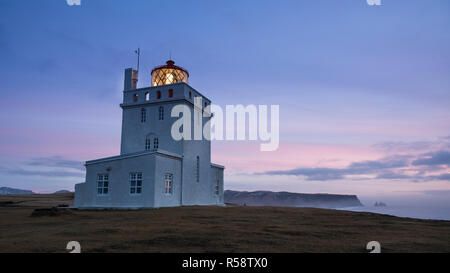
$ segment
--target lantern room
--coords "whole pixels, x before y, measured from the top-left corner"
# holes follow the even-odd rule
[[[152,86],[158,86],[182,82],[188,83],[189,74],[187,70],[174,64],[176,63],[172,60],[168,60],[165,65],[159,66],[154,68],[151,73],[152,79]]]

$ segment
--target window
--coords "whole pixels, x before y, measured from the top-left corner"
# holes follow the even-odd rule
[[[157,93],[157,99],[161,99],[161,91],[158,90]]]
[[[145,150],[150,150],[151,146],[151,142],[150,138],[147,137],[145,141]]]
[[[150,96],[149,92],[146,92],[145,95],[145,100],[148,101],[149,101],[150,97]]]
[[[97,194],[100,195],[104,195],[108,194],[109,184],[109,175],[107,174],[98,174],[97,179]]]
[[[215,191],[215,195],[219,195],[219,183],[220,183],[219,179],[216,180]]]
[[[173,192],[173,175],[168,173],[164,175],[164,193],[167,194],[172,194]]]
[[[164,107],[162,106],[160,106],[158,110],[159,110],[159,120],[164,120]]]
[[[135,173],[130,173],[130,194],[141,194],[142,190],[142,173],[140,172],[133,172]]]
[[[200,180],[200,159],[198,155],[196,158],[196,181],[199,182]]]
[[[143,108],[141,110],[141,123],[147,122],[146,121],[146,110],[147,109]]]
[[[159,139],[158,138],[154,138],[153,145],[154,143],[154,149],[158,149],[159,145]]]
[[[138,94],[134,94],[133,97],[133,101],[136,102],[138,101]]]
[[[215,192],[214,190],[215,195],[219,195],[220,183],[220,176],[218,171],[216,171],[216,177]]]
[[[173,89],[169,89],[169,97],[173,97]]]
[[[193,98],[192,97],[192,93],[193,92],[189,91],[189,99]]]

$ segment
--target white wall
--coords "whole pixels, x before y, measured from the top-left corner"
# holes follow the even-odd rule
[[[155,163],[155,178],[154,176],[155,185],[154,183],[155,198],[154,207],[164,207],[181,206],[181,159],[177,160],[163,156],[157,155]],[[164,181],[164,177],[167,172],[173,175],[173,183],[172,194],[166,194],[165,191]]]
[[[210,105],[210,101],[205,97],[185,83],[177,83],[175,84],[124,91],[124,102],[120,105],[123,109],[122,120],[121,154],[126,154],[141,151],[145,149],[145,142],[146,136],[150,133],[154,133],[158,136],[159,142],[159,148],[174,153],[183,154],[182,141],[174,141],[171,135],[171,129],[172,125],[178,118],[171,118],[171,111],[174,106],[180,104],[187,105],[191,110],[191,119],[193,127],[194,116],[193,105],[195,96],[202,96],[202,103],[206,102]],[[147,117],[145,122],[141,122],[141,108],[146,109]],[[164,107],[164,120],[159,120],[159,106]],[[161,99],[156,98],[156,91],[161,91],[162,95]],[[173,89],[173,98],[168,97],[169,89]],[[138,94],[138,101],[133,101],[133,94]],[[150,94],[149,100],[145,101],[145,92]],[[203,125],[209,119],[203,118]],[[189,98],[189,92],[191,92],[191,98]],[[190,132],[194,132],[192,127]]]
[[[154,188],[155,166],[155,154],[144,154],[144,155],[103,162],[90,164],[86,166],[86,182],[81,185],[77,185],[75,196],[75,202],[74,206],[79,207],[154,207]],[[142,172],[143,177],[142,186],[142,193],[138,195],[134,195],[130,194],[130,172]],[[105,173],[109,174],[109,189],[107,195],[97,195],[97,175]]]
[[[209,140],[189,140],[175,141],[171,135],[171,126],[177,118],[170,118],[171,108],[180,103],[188,106],[191,110],[191,132],[194,133],[194,121],[195,115],[193,103],[196,96],[202,96],[202,106],[212,102],[184,82],[175,84],[124,91],[123,112],[121,148],[121,156],[87,162],[86,183],[76,184],[75,207],[158,207],[188,205],[223,205],[223,169],[216,166],[211,166],[211,145]],[[143,186],[141,195],[130,195],[130,172],[143,172]],[[101,173],[109,173],[109,193],[105,196],[97,195],[97,176]],[[150,132],[158,136],[159,144],[158,149],[167,151],[170,153],[152,152],[153,146],[152,141],[150,151],[145,151],[145,139]],[[164,173],[173,173],[173,195],[164,194]],[[196,173],[197,155],[200,159],[200,181],[196,180]],[[215,186],[218,177],[220,181],[220,194],[215,196]],[[164,120],[159,120],[159,106],[164,106]],[[141,122],[141,108],[146,108],[146,122]],[[158,90],[163,94],[160,100],[155,97]],[[168,89],[173,89],[173,97],[168,98]],[[133,100],[133,94],[138,94],[138,101]],[[149,100],[145,100],[146,91],[150,94]],[[202,117],[203,125],[210,119]]]

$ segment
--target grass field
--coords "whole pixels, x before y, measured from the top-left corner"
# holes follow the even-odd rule
[[[85,211],[69,210],[61,211],[55,216],[30,216],[35,208],[47,208],[61,204],[72,204],[73,194],[53,194],[49,195],[34,195],[0,196],[0,252],[66,252],[65,248],[68,241],[79,241],[83,252],[368,252],[365,248],[368,241],[380,241],[382,252],[450,252],[450,221],[421,220],[368,213],[363,213],[324,209],[276,207],[246,207],[238,206],[216,207],[200,207],[200,206],[128,211],[113,210],[101,211]]]

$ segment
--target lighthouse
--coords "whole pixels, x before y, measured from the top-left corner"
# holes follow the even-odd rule
[[[104,158],[86,161],[86,181],[76,185],[74,207],[81,208],[147,208],[198,205],[224,205],[223,196],[223,182],[224,166],[211,163],[211,144],[209,139],[173,139],[171,132],[172,125],[178,118],[171,115],[173,108],[180,105],[189,110],[192,127],[200,119],[201,123],[209,126],[211,116],[200,114],[211,102],[208,98],[188,84],[189,74],[187,70],[175,64],[174,60],[168,60],[165,64],[154,68],[151,73],[151,86],[137,89],[138,71],[131,68],[125,69],[122,107],[122,126],[120,155]],[[199,108],[197,101],[202,101]]]

